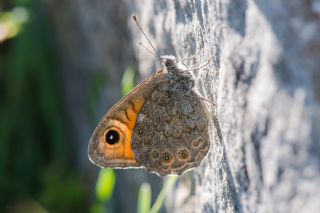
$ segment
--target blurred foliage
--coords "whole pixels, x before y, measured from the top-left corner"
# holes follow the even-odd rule
[[[169,176],[166,180],[155,202],[151,208],[151,189],[149,184],[147,183],[143,183],[140,188],[139,192],[138,201],[138,207],[137,212],[140,213],[155,213],[159,212],[162,207],[164,203],[165,198],[169,191],[172,190],[178,178],[178,176]]]
[[[138,198],[137,213],[149,213],[151,205],[151,188],[149,183],[143,183],[140,188]]]
[[[9,12],[2,12],[0,15],[0,42],[1,42],[14,37],[19,33],[23,25],[28,19],[28,13],[25,8],[21,7],[15,7],[17,8],[13,8],[13,10]]]
[[[115,175],[114,171],[111,169],[105,168],[107,169],[101,169],[100,171],[96,185],[96,195],[99,201],[104,202],[108,201],[111,197],[114,187],[116,178]]]
[[[124,96],[126,95],[133,90],[133,89],[135,85],[135,74],[134,69],[130,68],[127,68],[124,73],[122,79],[121,83],[122,89],[122,95]]]
[[[96,117],[96,113],[98,105],[101,100],[101,96],[106,83],[106,78],[105,71],[99,70],[93,74],[93,78],[91,81],[90,91],[89,98],[89,111],[88,113],[92,119],[93,125],[97,124],[96,123],[97,118]]]
[[[101,169],[97,180],[96,187],[96,195],[97,199],[96,203],[94,203],[91,209],[91,213],[102,213],[106,212],[105,206],[108,205],[108,201],[109,201],[113,193],[114,188],[116,180],[116,176],[114,170],[112,169],[107,168],[105,169]]]
[[[54,32],[43,8],[39,5],[39,1],[27,0],[18,0],[5,4],[7,10],[0,13],[0,35],[2,43],[0,43],[0,165],[0,213],[11,208],[12,212],[18,206],[21,200],[31,200],[51,212],[80,212],[88,208],[87,195],[83,178],[73,165],[70,147],[67,146],[68,142],[67,128],[62,109],[62,101],[60,97],[57,72],[57,62],[55,52]]]
[[[172,190],[178,178],[178,176],[169,176],[165,181],[164,185],[161,190],[157,198],[150,211],[150,213],[156,213],[160,211],[161,207],[162,207],[166,196],[170,190]]]
[[[42,207],[39,203],[34,200],[30,199],[23,199],[16,203],[14,204],[16,205],[7,208],[7,212],[14,213],[48,213],[48,211]]]

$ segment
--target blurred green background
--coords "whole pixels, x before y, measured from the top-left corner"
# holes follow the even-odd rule
[[[86,147],[89,139],[89,135],[108,106],[102,100],[103,92],[108,86],[107,79],[116,82],[110,73],[110,67],[100,69],[94,68],[88,86],[84,84],[82,90],[77,91],[76,97],[86,94],[85,104],[76,104],[88,118],[88,132],[84,134],[79,134],[73,124],[79,121],[72,121],[68,107],[68,91],[73,90],[62,86],[63,80],[68,73],[63,73],[63,60],[69,60],[64,57],[56,30],[62,25],[59,21],[55,23],[52,19],[59,20],[57,13],[48,13],[42,1],[30,0],[21,0],[9,1],[1,0],[0,5],[0,212],[115,212],[126,211],[134,206],[138,212],[158,212],[162,207],[166,193],[174,185],[176,178],[170,178],[159,193],[163,182],[158,176],[146,174],[142,171],[125,171],[115,172],[110,169],[100,170],[88,161]],[[134,70],[130,68],[120,68],[122,72],[117,74],[123,80],[114,88],[122,88],[122,93],[116,91],[110,91],[115,95],[112,99],[129,92],[134,85]],[[75,68],[76,75],[74,81],[88,78]],[[73,35],[72,39],[68,41],[68,32],[63,32],[63,37],[66,33],[66,41],[71,43],[82,35]],[[108,47],[111,53],[115,53],[111,42]],[[72,117],[78,117],[77,111],[70,110],[75,113]],[[80,137],[81,141],[76,140],[75,133]],[[119,17],[123,17],[123,13],[118,13]],[[128,34],[119,30],[119,34]],[[85,64],[82,59],[75,59]],[[121,58],[120,54],[113,57]],[[101,25],[102,29],[108,28]],[[129,63],[125,67],[133,65]]]
[[[58,85],[57,60],[52,26],[45,15],[39,12],[37,3],[32,0],[1,2],[0,23],[0,142],[0,211],[18,211],[21,206],[37,207],[57,212],[71,212],[89,208],[89,200],[84,178],[74,166],[74,160],[71,149],[68,143],[69,138],[67,123],[65,119],[61,96]],[[26,212],[28,207],[23,207]]]

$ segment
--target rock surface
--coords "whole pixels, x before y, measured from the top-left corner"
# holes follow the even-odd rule
[[[188,61],[189,67],[197,67],[212,60],[208,67],[193,72],[198,93],[215,104],[207,103],[212,115],[211,136],[211,149],[208,155],[197,169],[184,174],[168,197],[166,203],[166,211],[171,212],[317,212],[320,208],[320,111],[319,107],[320,93],[320,0],[291,1],[279,0],[266,1],[260,0],[199,0],[121,1],[87,0],[81,1],[69,0],[63,2],[47,1],[57,31],[62,57],[62,66],[63,91],[65,95],[67,113],[71,120],[73,142],[78,165],[85,170],[92,172],[93,168],[86,155],[88,141],[95,124],[120,96],[119,85],[123,71],[127,65],[135,64],[134,51],[143,78],[161,68],[154,57],[138,45],[139,40],[148,46],[140,31],[130,18],[130,14],[135,13],[160,55],[171,54],[181,58],[196,54],[194,58]],[[113,205],[117,212],[129,212],[136,208],[137,189],[142,182],[151,178],[146,178],[145,171],[119,171],[117,179],[117,187],[114,199],[122,200]],[[88,113],[93,81],[104,78],[108,80],[103,89],[103,100],[93,107],[98,108],[98,116],[94,119],[88,117]],[[160,179],[151,177],[157,187]],[[129,23],[132,39],[127,31],[127,23]]]
[[[209,154],[198,168],[183,175],[175,188],[167,198],[166,207],[168,212],[317,212],[320,208],[320,116],[319,112],[320,86],[320,1],[315,0],[303,1],[276,1],[246,0],[230,1],[214,0],[180,1],[163,0],[159,1],[127,1],[129,11],[136,14],[143,28],[160,55],[169,54],[182,58],[198,53],[188,63],[190,67],[196,67],[212,59],[211,63],[205,68],[194,72],[198,93],[216,105],[208,104],[212,114],[211,140],[212,144]],[[136,44],[135,52],[143,76],[152,73],[157,66],[153,56]],[[129,20],[133,37],[133,43],[138,44],[140,40],[147,46],[147,42],[137,27]]]

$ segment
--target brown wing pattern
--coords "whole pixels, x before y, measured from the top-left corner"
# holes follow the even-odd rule
[[[172,94],[172,90],[169,87],[170,83],[163,82],[145,99],[145,103],[138,116],[136,124],[134,128],[132,140],[132,146],[137,162],[145,167],[148,171],[155,172],[163,176],[170,174],[180,174],[189,169],[198,166],[206,155],[210,146],[208,131],[208,123],[206,109],[201,100],[196,93],[191,90],[183,94]]]
[[[88,156],[93,163],[101,167],[125,168],[126,167],[137,167],[141,166],[136,160],[130,143],[133,131],[136,121],[138,115],[145,102],[146,97],[149,97],[152,92],[156,87],[167,79],[167,73],[162,72],[158,72],[145,80],[135,88],[132,92],[122,99],[111,109],[107,113],[102,119],[96,128],[90,140],[88,150]],[[109,139],[112,139],[111,143],[108,142]]]

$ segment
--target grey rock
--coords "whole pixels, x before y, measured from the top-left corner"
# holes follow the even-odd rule
[[[198,93],[216,105],[208,104],[212,117],[211,138],[212,146],[209,154],[198,168],[182,176],[176,186],[167,198],[166,205],[167,212],[318,212],[320,208],[320,175],[319,171],[320,159],[320,116],[319,112],[320,86],[320,2],[316,0],[310,1],[291,1],[279,0],[275,1],[249,0],[226,1],[218,0],[173,1],[167,0],[153,1],[126,1],[129,11],[136,14],[143,28],[160,54],[170,54],[183,58],[198,52],[193,59],[188,61],[189,67],[197,67],[211,59],[212,61],[206,68],[194,71]],[[154,57],[138,45],[139,40],[148,46],[142,34],[132,21],[128,19],[132,33],[135,54],[143,77],[161,68]]]

